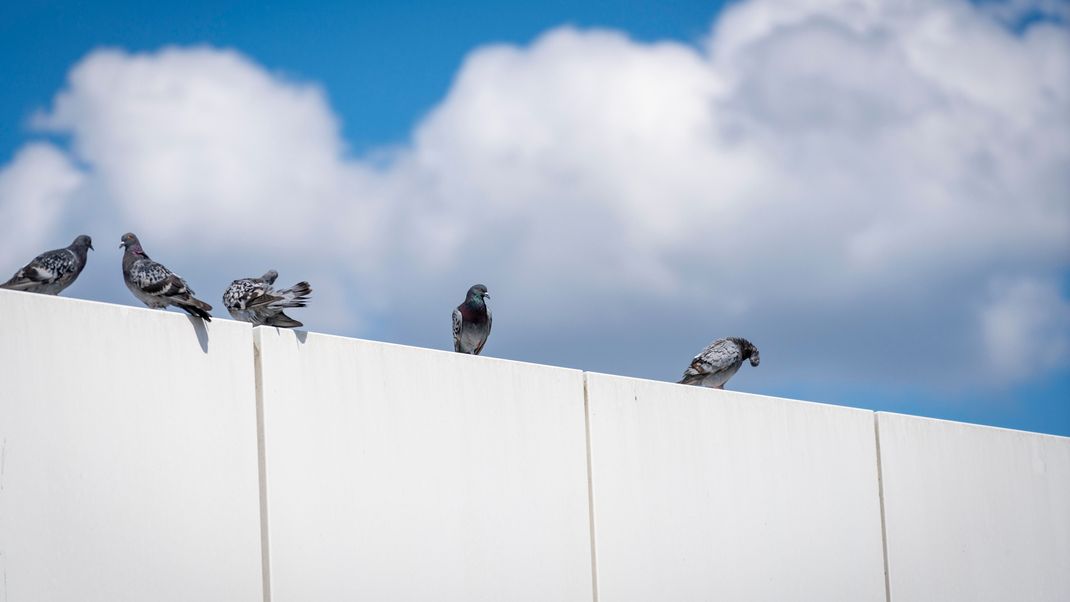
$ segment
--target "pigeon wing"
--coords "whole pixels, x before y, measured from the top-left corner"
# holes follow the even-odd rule
[[[37,258],[33,263],[37,264],[37,270],[52,274],[49,282],[54,282],[62,279],[78,271],[79,263],[77,255],[72,251],[68,249],[60,249],[43,254]]]
[[[281,300],[283,298],[270,294],[271,290],[269,287],[268,290],[250,297],[246,303],[246,308],[253,309],[262,308],[268,306],[277,301]]]
[[[245,291],[248,286],[248,279],[242,279],[240,280],[234,280],[225,291],[223,295],[223,302],[225,307],[229,310],[242,310],[245,297]]]
[[[707,347],[696,359],[700,361],[705,368],[707,373],[714,373],[730,368],[735,364],[741,361],[741,351],[738,345],[728,340],[719,340]]]
[[[54,283],[77,271],[78,267],[77,256],[71,251],[67,249],[58,249],[41,254],[21,269],[7,282],[2,286],[18,290]]]
[[[146,294],[153,296],[168,297],[179,295],[186,293],[192,294],[184,280],[162,265],[151,260],[145,259],[134,264],[130,274],[130,280],[137,288]]]
[[[700,353],[694,357],[689,367],[684,374],[684,380],[690,381],[731,368],[734,363],[741,361],[741,352],[738,346],[726,339],[719,339],[708,346]]]
[[[261,308],[270,304],[280,299],[280,297],[276,296],[272,287],[266,282],[262,280],[247,279],[243,288],[242,300],[242,306],[247,309],[252,309]]]
[[[266,292],[271,290],[269,286],[262,281],[257,279],[246,278],[233,281],[224,294],[223,298],[225,307],[231,310],[243,310],[251,307],[254,302],[262,297]]]
[[[461,333],[463,320],[460,309],[458,308],[453,311],[452,318],[452,329],[455,351],[456,352],[461,352]]]
[[[36,259],[23,267],[5,283],[1,286],[14,290],[25,290],[39,285],[51,283],[55,280],[55,274],[50,270],[44,266],[39,264]]]

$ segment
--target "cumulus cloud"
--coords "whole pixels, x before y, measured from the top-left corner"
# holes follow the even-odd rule
[[[46,143],[31,143],[22,148],[10,163],[0,171],[0,222],[8,231],[0,240],[0,265],[9,266],[15,264],[20,267],[46,248],[41,245],[52,244],[51,236],[63,213],[83,183],[85,177],[58,148]],[[73,238],[73,234],[70,239],[56,246],[66,246]]]
[[[97,50],[73,68],[67,87],[35,122],[41,129],[70,136],[75,157],[86,166],[102,209],[170,252],[202,252],[204,278],[222,286],[241,269],[206,260],[224,253],[239,255],[254,274],[279,261],[301,278],[317,279],[333,311],[311,326],[443,348],[448,311],[474,280],[490,284],[499,324],[489,354],[662,378],[672,377],[711,336],[747,335],[763,348],[762,375],[740,374],[740,387],[783,389],[799,382],[950,387],[1014,383],[1065,364],[1069,320],[1058,284],[1070,255],[1070,35],[1064,22],[1040,19],[1019,28],[987,7],[961,2],[792,1],[748,0],[725,10],[702,45],[636,42],[618,31],[557,28],[525,47],[499,45],[477,48],[465,59],[447,96],[419,123],[407,144],[360,157],[349,154],[325,94],[318,87],[274,74],[236,52],[209,48],[168,48],[152,54]],[[1008,351],[1039,350],[1044,361],[1009,360]]]
[[[1015,281],[994,283],[988,300],[982,311],[983,333],[991,365],[1000,377],[1010,379],[1021,378],[1040,370],[1049,369],[1066,361],[1070,339],[1070,305],[1053,283],[1024,279]]]
[[[76,156],[90,166],[103,186],[103,192],[119,211],[120,217],[153,232],[163,242],[215,243],[223,240],[239,245],[269,244],[281,250],[307,249],[325,230],[332,231],[339,220],[349,224],[353,241],[369,242],[375,231],[361,224],[378,221],[371,199],[352,193],[361,189],[362,166],[343,160],[345,150],[336,119],[319,88],[274,76],[234,51],[205,48],[168,48],[157,53],[132,55],[116,50],[97,50],[71,70],[68,88],[57,96],[52,111],[38,115],[34,122],[39,129],[71,135]]]

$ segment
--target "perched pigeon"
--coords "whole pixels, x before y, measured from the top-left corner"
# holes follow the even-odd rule
[[[91,238],[87,235],[80,235],[68,247],[44,252],[17,272],[11,279],[1,285],[0,288],[56,295],[74,282],[86,265],[88,250],[93,249]]]
[[[229,312],[235,319],[255,324],[288,328],[301,327],[302,323],[287,316],[283,310],[287,308],[305,307],[309,296],[312,291],[308,282],[300,282],[288,289],[276,290],[271,287],[279,275],[275,270],[270,270],[259,278],[246,278],[233,281],[223,295],[223,303]]]
[[[758,348],[744,338],[730,337],[714,341],[692,360],[690,367],[685,372],[683,378],[678,383],[723,389],[726,382],[738,371],[743,361],[749,359],[752,366],[758,366],[760,361]]]
[[[195,293],[182,278],[164,266],[150,259],[145,253],[136,235],[128,233],[122,236],[120,247],[125,247],[122,266],[125,283],[134,295],[150,308],[159,309],[174,305],[192,315],[208,321],[212,320],[208,312],[213,308],[208,304],[195,298]]]
[[[484,300],[489,297],[486,286],[478,284],[471,287],[467,293],[466,300],[455,309],[452,316],[454,346],[456,352],[478,355],[482,351],[491,330],[492,322],[492,315]]]

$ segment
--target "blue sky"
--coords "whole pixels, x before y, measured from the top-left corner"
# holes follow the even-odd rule
[[[1070,435],[1070,207],[1066,4],[1040,1],[974,4],[945,1],[892,10],[894,3],[746,1],[724,8],[717,3],[561,2],[521,3],[186,3],[179,7],[90,3],[5,3],[0,12],[0,213],[2,269],[13,270],[41,250],[65,244],[82,230],[94,236],[98,250],[69,296],[135,304],[118,279],[118,237],[127,229],[138,232],[151,255],[183,274],[220,312],[218,296],[229,280],[277,268],[283,280],[311,279],[317,297],[301,318],[313,330],[447,349],[449,312],[473,281],[489,285],[497,320],[487,355],[658,379],[676,379],[693,354],[715,336],[747,335],[763,350],[759,369],[744,368],[728,387],[746,391]]]

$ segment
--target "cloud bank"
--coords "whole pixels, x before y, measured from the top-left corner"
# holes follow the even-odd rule
[[[32,225],[0,245],[0,265],[14,266],[45,247],[65,245],[87,222],[104,234],[136,230],[151,252],[207,291],[275,266],[287,280],[310,279],[320,295],[303,319],[310,328],[447,348],[449,312],[473,281],[489,284],[497,319],[488,354],[669,379],[713,336],[746,335],[762,348],[762,373],[740,372],[738,388],[781,390],[794,384],[974,389],[1018,383],[1068,366],[1070,303],[1063,285],[1070,263],[1070,39],[1065,20],[1044,19],[1016,28],[1021,3],[977,6],[964,2],[748,1],[727,8],[700,44],[638,43],[621,32],[560,27],[525,46],[485,46],[470,52],[448,93],[401,145],[358,157],[349,152],[326,93],[317,86],[275,74],[235,51],[215,48],[167,48],[146,55],[98,49],[72,68],[66,88],[32,121],[36,130],[69,139],[69,149],[31,142],[0,173],[0,217]],[[132,303],[119,287],[93,293]]]

